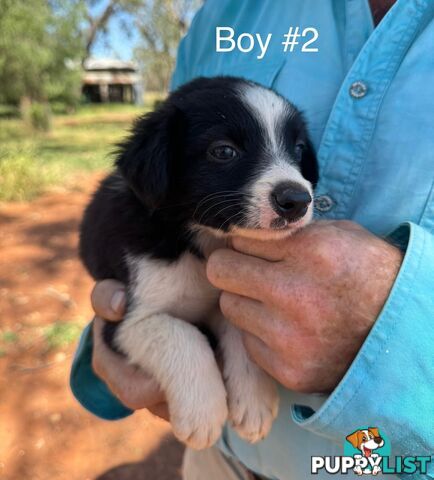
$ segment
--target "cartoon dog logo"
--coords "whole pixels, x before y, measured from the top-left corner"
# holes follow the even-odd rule
[[[370,427],[371,428],[356,431],[346,437],[346,439],[355,449],[360,450],[361,454],[354,455],[354,458],[359,458],[360,459],[364,457],[368,459],[370,458],[375,459],[379,457],[378,453],[373,453],[373,451],[384,446],[384,440],[381,436],[378,428]],[[371,475],[376,475],[381,472],[381,468],[379,465],[375,465],[372,469],[368,467],[362,470],[362,466],[358,465],[354,468],[354,472],[358,475],[368,474]]]

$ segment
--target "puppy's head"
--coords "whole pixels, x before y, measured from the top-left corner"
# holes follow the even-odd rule
[[[350,435],[345,438],[351,443],[353,447],[361,451],[364,456],[368,457],[371,455],[372,451],[382,447],[384,444],[384,439],[380,436],[379,429],[374,427],[372,427],[365,430],[358,430],[354,432]]]
[[[180,222],[192,229],[207,229],[217,234],[233,234],[262,238],[279,237],[292,232],[308,223],[313,216],[312,189],[318,178],[316,159],[301,115],[294,106],[273,91],[248,81],[230,77],[217,77],[209,79],[201,78],[187,84],[171,94],[158,110],[138,120],[131,136],[122,146],[117,161],[117,166],[135,193],[151,212],[173,222]]]

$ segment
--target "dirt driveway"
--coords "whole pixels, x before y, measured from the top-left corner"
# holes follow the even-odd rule
[[[77,258],[77,231],[83,208],[98,179],[94,177],[85,181],[81,191],[59,191],[48,194],[30,203],[0,205],[0,478],[4,480],[161,480],[178,479],[183,447],[174,440],[167,425],[146,412],[139,412],[128,419],[116,422],[107,422],[97,419],[80,407],[70,392],[68,384],[69,369],[79,330],[91,316],[89,293],[92,283]]]

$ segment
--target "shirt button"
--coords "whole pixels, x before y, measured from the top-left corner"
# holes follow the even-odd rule
[[[333,207],[334,206],[334,202],[330,196],[326,195],[322,195],[318,197],[314,200],[314,205],[317,210],[321,212],[326,212],[330,211]]]
[[[359,81],[355,81],[357,82],[352,83],[350,87],[350,95],[354,98],[358,99],[363,98],[366,94],[368,90],[368,89],[367,85],[363,82]]]

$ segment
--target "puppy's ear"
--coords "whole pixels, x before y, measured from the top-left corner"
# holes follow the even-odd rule
[[[374,436],[375,437],[381,437],[380,432],[379,434],[379,429],[375,427],[370,427],[369,430]]]
[[[303,152],[302,160],[301,165],[301,172],[304,178],[311,182],[314,188],[319,180],[319,169],[316,155],[312,144],[310,140],[306,141],[306,146]]]
[[[169,185],[171,168],[178,158],[182,155],[181,132],[183,120],[181,111],[167,101],[158,110],[140,118],[134,124],[130,137],[124,142],[119,145],[118,155],[115,163],[120,172],[136,195],[152,212],[164,201]]]
[[[359,431],[356,431],[346,437],[346,439],[353,447],[357,449],[359,444]]]

